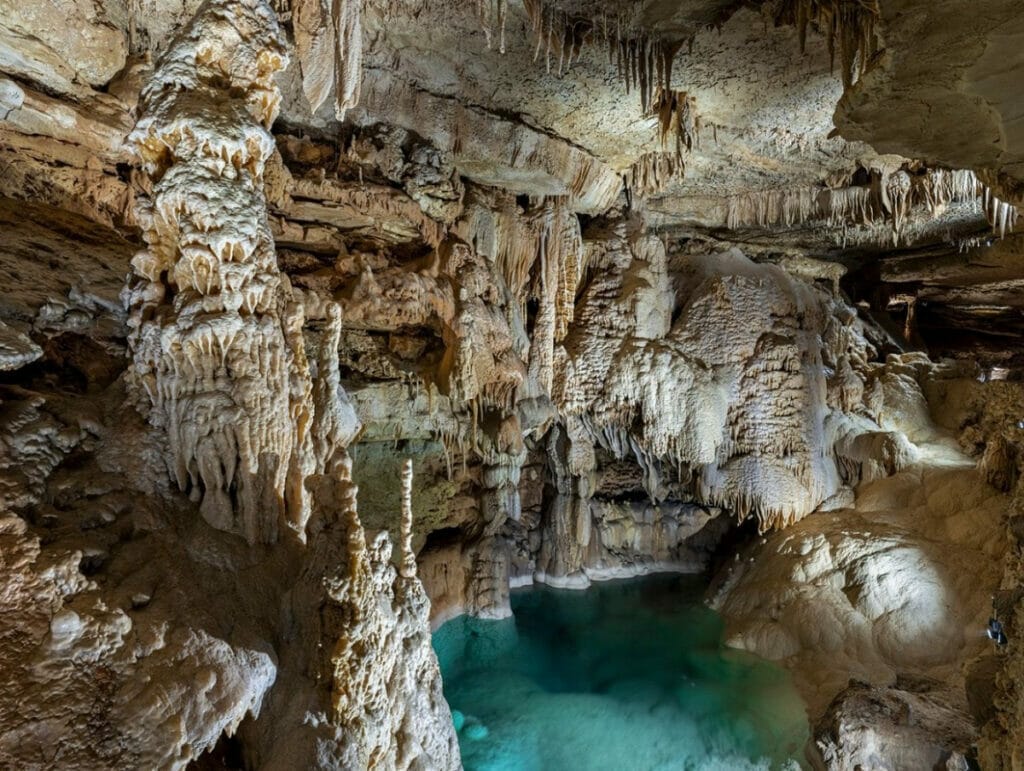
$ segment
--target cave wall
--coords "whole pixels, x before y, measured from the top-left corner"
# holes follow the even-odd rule
[[[828,33],[831,17],[793,17],[789,2],[724,12],[726,3],[647,5],[607,40],[559,37],[569,15],[499,3],[501,18],[445,4],[219,0],[206,3],[8,4],[0,21],[0,527],[4,568],[0,760],[17,767],[184,767],[235,735],[246,767],[458,768],[460,758],[428,632],[453,615],[508,616],[510,589],[534,582],[570,587],[661,570],[708,571],[743,534],[789,545],[747,573],[764,595],[722,601],[745,647],[824,673],[806,688],[822,713],[856,670],[892,713],[924,696],[950,706],[985,760],[1011,769],[1021,721],[1013,655],[995,664],[957,636],[977,621],[977,595],[1002,580],[1009,620],[1021,572],[998,519],[1011,504],[982,485],[1017,490],[1017,436],[1007,427],[1017,391],[900,351],[922,341],[911,319],[980,330],[994,297],[1011,317],[1019,271],[1013,185],[991,169],[1012,164],[1012,136],[999,156],[970,157],[882,136],[876,105],[913,51],[903,44],[854,72],[864,19]],[[841,590],[832,605],[862,613],[843,659],[818,638],[782,637],[760,625],[811,574],[836,582],[874,570],[879,545],[916,538],[939,519],[946,539],[1005,569],[944,576],[954,594],[935,661],[888,628],[894,609]],[[988,513],[973,531],[956,512],[924,507],[900,525],[863,524],[854,510],[877,482],[956,490],[919,470],[941,430],[959,433],[963,450],[981,459],[962,496]],[[897,680],[928,665],[936,678],[977,657],[972,669],[996,684],[991,705]],[[653,29],[691,43],[690,87],[656,61],[667,49]],[[883,41],[898,41],[909,19],[886,4],[874,23]],[[625,101],[602,49],[616,50],[635,92]],[[829,725],[835,765],[858,740]],[[1001,97],[999,80],[978,77],[976,106]],[[851,560],[808,567],[824,542]],[[897,306],[907,313],[901,330],[877,320]],[[844,77],[829,74],[829,47],[838,43]],[[828,714],[863,713],[856,693]],[[817,646],[829,665],[796,660]],[[72,41],[51,31],[71,25],[83,32]],[[458,36],[479,48],[458,58]]]

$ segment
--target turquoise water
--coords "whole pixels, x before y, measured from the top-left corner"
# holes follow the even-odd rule
[[[803,704],[784,669],[723,646],[721,619],[700,602],[702,583],[691,576],[658,576],[599,584],[583,592],[538,588],[513,592],[514,619],[490,621],[459,617],[443,625],[433,635],[466,771],[738,771],[755,768],[797,768],[809,733]]]

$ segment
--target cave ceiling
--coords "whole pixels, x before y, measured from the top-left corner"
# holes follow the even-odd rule
[[[881,3],[868,33],[872,40],[851,69],[844,60],[844,45],[860,46],[858,20],[811,17],[803,26],[795,2],[506,2],[365,2],[356,20],[362,48],[349,46],[345,109],[326,96],[333,73],[317,73],[301,45],[278,78],[283,100],[275,131],[294,151],[281,148],[285,162],[307,174],[317,166],[380,183],[373,195],[391,202],[389,222],[360,212],[348,193],[310,184],[282,208],[276,231],[280,247],[323,255],[343,243],[405,249],[407,255],[429,248],[429,222],[400,200],[408,181],[381,171],[381,157],[352,154],[353,137],[385,129],[436,153],[432,163],[461,180],[527,197],[562,196],[584,217],[630,206],[669,244],[733,242],[765,260],[794,255],[842,263],[848,292],[880,313],[907,311],[895,298],[920,297],[922,333],[932,345],[944,345],[943,329],[972,330],[988,349],[1019,339],[1024,248],[1010,227],[978,196],[937,195],[915,187],[908,204],[854,201],[873,195],[901,168],[915,181],[937,170],[970,169],[995,200],[1019,200],[1018,186],[1024,175],[1024,106],[1011,85],[1019,70],[1024,30],[1011,2],[991,0],[976,5],[950,0],[923,8],[898,0]],[[131,202],[139,182],[124,142],[140,87],[152,63],[198,6],[197,2],[40,3],[25,7],[6,1],[0,25],[0,192],[13,198],[70,210],[133,240]],[[278,2],[277,12],[294,41],[310,18],[310,2]],[[662,132],[658,115],[660,89],[677,94],[687,113]],[[450,223],[459,207],[456,184],[440,217]],[[73,42],[58,32],[68,18],[83,31]],[[669,90],[661,62],[665,50],[673,51]],[[300,158],[295,141],[315,147]],[[319,87],[321,102],[314,111],[309,100]]]

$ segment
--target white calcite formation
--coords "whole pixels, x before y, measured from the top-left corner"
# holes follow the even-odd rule
[[[1021,767],[1024,667],[1014,642],[1022,626],[1020,354],[1024,253],[1016,232],[1019,14],[1013,0],[940,0],[924,14],[906,0],[773,0],[763,3],[557,0],[397,3],[386,0],[229,0],[0,3],[0,683],[0,767],[185,768],[458,769],[459,749],[430,642],[430,627],[463,612],[488,619],[509,616],[511,589],[534,582],[579,588],[601,579],[732,566],[712,584],[732,643],[788,665],[808,702],[825,767],[961,767],[972,742],[984,769]],[[981,634],[994,600],[1012,644],[996,652]],[[911,348],[962,356],[941,367]]]
[[[579,479],[593,472],[593,445],[597,445],[619,457],[633,455],[646,472],[648,490],[654,500],[665,497],[659,490],[673,477],[691,483],[700,502],[728,507],[741,517],[756,516],[761,531],[794,523],[840,491],[843,484],[860,481],[859,463],[875,460],[895,471],[912,453],[898,434],[884,434],[870,401],[878,375],[868,363],[869,347],[854,313],[835,298],[770,266],[756,266],[738,252],[680,258],[670,279],[664,250],[655,238],[635,239],[623,229],[589,260],[602,274],[585,289],[578,309],[579,321],[566,341],[554,398],[569,418],[568,472]],[[857,456],[868,440],[875,445],[875,455]]]
[[[127,288],[129,369],[123,385],[148,420],[148,428],[122,415],[123,435],[112,433],[107,424],[125,393],[118,388],[83,400],[4,387],[0,466],[5,618],[16,621],[3,630],[0,765],[23,768],[183,768],[229,736],[245,733],[253,762],[265,767],[426,769],[459,767],[458,749],[429,636],[429,601],[417,576],[412,544],[411,466],[405,476],[401,563],[396,576],[386,532],[369,538],[358,521],[345,449],[360,427],[340,381],[341,309],[335,302],[321,304],[315,356],[307,356],[303,309],[277,265],[262,176],[275,142],[268,131],[279,101],[273,78],[285,60],[274,12],[259,0],[208,2],[167,49],[142,95],[140,121],[131,137],[152,186],[138,209],[147,249],[135,256]],[[43,352],[4,325],[5,369],[20,369]],[[37,521],[64,539],[62,548],[45,549],[25,519],[6,512],[34,507]],[[252,570],[244,595],[257,600],[240,619],[234,579]],[[191,521],[165,517],[164,505],[190,512]],[[56,336],[67,330],[51,312],[46,322]],[[191,494],[196,508],[169,487],[169,480]],[[75,451],[88,458],[59,469]],[[277,542],[272,554],[255,545]],[[86,575],[104,569],[100,582]],[[120,540],[139,540],[122,550]]]
[[[441,693],[438,665],[431,646],[428,622],[429,602],[416,575],[417,569],[412,544],[412,463],[407,461],[403,471],[400,552],[397,571],[391,563],[392,545],[386,534],[380,534],[369,544],[353,507],[348,513],[349,546],[347,574],[328,584],[328,594],[342,622],[335,631],[338,641],[331,655],[333,667],[333,718],[346,731],[341,768],[460,769],[458,749],[448,707]]]
[[[301,685],[284,687],[272,695],[270,705],[278,714],[255,739],[263,768],[387,768],[403,771],[460,769],[458,745],[448,706],[442,694],[440,674],[430,639],[430,603],[419,580],[412,544],[412,464],[407,461],[403,468],[398,566],[392,564],[392,541],[385,531],[370,538],[359,519],[348,459],[340,456],[326,475],[310,478],[317,502],[307,554],[299,580],[291,593],[289,612],[297,647],[284,663],[282,677],[295,677]],[[314,647],[305,643],[310,640],[320,640]]]
[[[302,539],[311,508],[303,480],[317,471],[358,431],[358,422],[328,366],[314,385],[302,338],[304,313],[278,269],[263,187],[264,166],[275,145],[268,129],[278,111],[279,96],[273,77],[286,63],[284,44],[270,7],[255,1],[210,6],[172,43],[142,94],[142,115],[131,137],[152,185],[151,197],[140,202],[138,217],[148,248],[133,259],[133,277],[123,295],[130,311],[130,343],[133,358],[132,387],[152,423],[166,432],[170,452],[167,460],[174,480],[198,502],[205,519],[216,528],[240,533],[251,542],[274,542],[286,529]],[[328,310],[329,339],[337,340],[340,315],[336,308]]]
[[[298,0],[291,5],[295,43],[301,69],[303,90],[311,110],[315,112],[333,93],[334,112],[338,120],[343,120],[346,110],[357,104],[362,80],[362,3],[357,0]]]
[[[17,369],[37,359],[42,356],[42,350],[31,339],[0,321],[0,370],[10,370]]]
[[[776,189],[736,195],[728,200],[725,226],[731,229],[750,227],[789,227],[816,221],[842,226],[871,225],[877,222],[890,225],[893,245],[900,243],[912,211],[917,207],[934,217],[941,216],[950,204],[965,203],[986,217],[994,234],[1002,238],[1015,229],[1018,216],[1017,207],[1001,199],[971,171],[912,168],[905,166],[894,170],[883,167],[870,169],[870,183],[857,186],[845,184],[837,187],[810,187],[790,190]]]

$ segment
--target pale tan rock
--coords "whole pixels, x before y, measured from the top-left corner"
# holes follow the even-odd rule
[[[903,0],[880,4],[879,32],[885,42],[885,53],[840,103],[836,113],[837,125],[846,138],[868,141],[881,152],[908,152],[959,168],[1002,169],[1019,181],[1021,177],[1021,106],[1006,80],[1012,76],[1010,63],[1024,32],[1014,3],[1003,0],[992,0],[972,6],[968,14],[960,2],[941,2],[924,12]],[[927,123],[930,127],[926,134],[919,129]],[[942,115],[942,120],[934,122],[933,115]]]
[[[605,278],[587,288],[580,304],[580,322],[568,337],[555,398],[563,413],[583,416],[589,439],[619,456],[632,452],[643,466],[662,461],[693,476],[699,501],[732,509],[740,516],[757,515],[762,530],[796,522],[838,491],[842,482],[831,449],[842,435],[847,443],[855,434],[880,430],[870,418],[845,422],[829,408],[823,365],[843,367],[866,381],[866,342],[852,321],[837,322],[834,301],[776,268],[755,266],[737,253],[690,259],[684,269],[686,289],[673,298],[668,291],[668,277],[658,242],[624,242],[627,250],[614,257]],[[880,446],[873,449],[892,473],[913,457],[910,449],[894,452]],[[846,409],[864,411],[864,404],[851,404]],[[836,347],[822,347],[823,338]]]
[[[623,182],[613,170],[586,152],[554,139],[526,125],[483,114],[454,101],[440,98],[426,92],[413,90],[391,76],[380,73],[372,82],[364,84],[360,104],[352,112],[352,120],[360,125],[386,121],[427,136],[442,150],[451,152],[461,173],[480,184],[496,186],[535,196],[567,196],[575,210],[594,213],[607,209],[619,194]]]
[[[131,383],[136,399],[153,424],[167,433],[172,451],[167,463],[172,477],[199,502],[205,519],[216,528],[242,533],[250,542],[273,542],[289,530],[302,540],[311,509],[303,479],[323,468],[337,447],[346,445],[360,425],[338,385],[336,350],[341,320],[339,308],[327,309],[331,327],[317,382],[312,381],[301,332],[303,310],[291,297],[290,285],[279,274],[267,221],[262,176],[274,142],[266,128],[276,116],[278,96],[272,73],[284,66],[286,56],[276,21],[265,4],[250,2],[209,7],[180,35],[156,67],[154,77],[143,93],[142,116],[131,137],[153,185],[152,199],[140,205],[139,216],[148,248],[133,259],[133,277],[123,295],[130,312],[130,344],[134,361]]]
[[[127,766],[182,769],[194,758],[213,745],[224,731],[232,734],[247,713],[258,714],[264,694],[276,678],[275,662],[263,651],[232,646],[198,626],[136,623],[121,608],[108,606],[97,586],[78,571],[80,553],[53,553],[27,532],[24,520],[7,515],[0,525],[6,580],[0,600],[7,623],[2,635],[4,662],[0,702],[5,728],[0,734],[0,758],[5,765],[28,768],[57,767],[117,768]],[[89,720],[101,720],[108,728],[78,742],[72,739]]]
[[[412,550],[411,463],[406,463],[402,475],[402,507],[397,571],[391,560],[393,543],[385,531],[369,539],[356,511],[356,488],[351,484],[346,457],[336,455],[329,474],[310,479],[319,508],[304,575],[292,598],[299,630],[325,642],[309,655],[305,676],[316,675],[312,695],[298,690],[277,697],[285,718],[264,735],[264,766],[270,768],[332,768],[457,769],[461,767],[456,735],[442,691],[438,663],[430,643],[430,603],[420,582]]]
[[[804,684],[816,705],[844,686],[840,670],[861,673],[880,689],[906,669],[927,670],[954,683],[1002,551],[997,508],[981,479],[1012,490],[1021,478],[1015,391],[933,380],[932,364],[914,354],[878,359],[935,325],[1004,346],[999,368],[983,361],[970,377],[1012,377],[1022,260],[1014,232],[1015,27],[1005,5],[944,0],[928,19],[897,1],[836,16],[832,4],[784,3],[719,13],[727,4],[643,2],[622,10],[623,40],[693,40],[671,75],[641,66],[640,99],[626,94],[602,46],[598,3],[576,4],[591,33],[564,46],[564,24],[521,4],[215,1],[194,20],[199,1],[134,0],[94,7],[74,2],[8,8],[0,26],[0,195],[0,304],[0,358],[9,368],[0,393],[0,506],[11,518],[18,558],[0,595],[27,583],[46,608],[18,599],[8,617],[31,636],[16,658],[0,646],[2,761],[14,766],[183,767],[235,732],[249,762],[266,767],[455,767],[459,761],[426,631],[455,613],[507,616],[510,588],[537,580],[580,588],[595,579],[704,566],[724,532],[746,515],[778,528],[734,591],[737,641],[821,674]],[[850,708],[835,755],[859,763],[872,742],[912,764],[943,745]],[[1021,724],[1016,657],[1009,655],[981,736],[984,765],[1012,765]],[[945,395],[930,408],[982,465],[947,469],[921,393]],[[148,246],[134,261],[126,312],[115,297],[141,230]],[[865,315],[890,311],[908,316],[893,340]],[[344,447],[350,443],[365,503],[357,520]],[[85,719],[111,728],[94,747],[73,740]],[[124,362],[128,391],[153,423],[148,434],[122,402]],[[400,535],[401,566],[388,566],[387,528]],[[415,458],[416,484],[391,472],[403,456]],[[412,570],[412,549],[423,544],[421,572],[432,611]],[[679,153],[658,141],[666,123],[678,127]],[[1002,576],[1011,594],[1022,568],[1009,558]],[[939,585],[953,598],[944,609],[927,593]],[[833,40],[840,70],[831,74],[827,39]],[[740,240],[745,257],[718,247]]]
[[[825,716],[818,723],[816,736],[825,766],[830,771],[851,771],[858,768],[940,768],[959,771],[969,768],[967,757],[975,733],[960,703],[963,697],[939,682],[909,678],[891,688],[873,689],[865,684],[853,684],[835,699]]]
[[[42,350],[25,335],[0,321],[0,370],[12,370],[21,367],[42,356]]]
[[[0,65],[5,72],[32,80],[59,92],[75,94],[90,86],[102,86],[111,80],[123,67],[128,53],[128,39],[103,6],[69,0],[49,0],[28,4],[5,0],[0,9]]]
[[[921,460],[900,473],[859,487],[855,510],[815,515],[757,545],[732,571],[715,603],[726,619],[729,643],[788,665],[815,715],[853,678],[877,686],[893,685],[897,673],[916,673],[947,682],[959,682],[961,663],[985,649],[984,630],[990,610],[990,595],[1000,581],[999,562],[1006,549],[1001,523],[1009,500],[984,482],[971,463],[948,445],[924,445]]]

